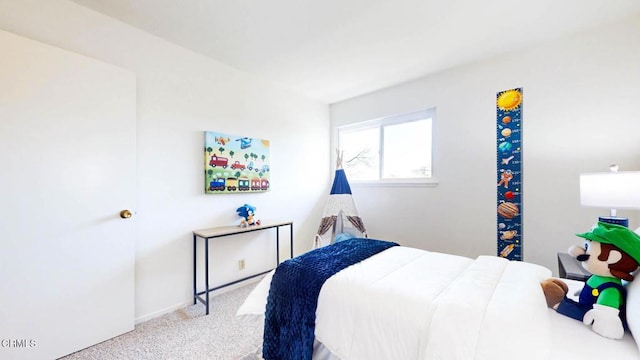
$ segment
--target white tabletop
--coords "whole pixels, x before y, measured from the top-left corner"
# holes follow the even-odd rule
[[[193,234],[200,237],[205,238],[227,235],[237,234],[261,229],[281,226],[292,225],[293,221],[283,221],[281,222],[263,222],[259,225],[251,225],[246,227],[234,226],[226,226],[209,228],[205,229],[195,230],[194,229]]]

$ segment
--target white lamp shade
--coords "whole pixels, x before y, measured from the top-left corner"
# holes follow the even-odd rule
[[[636,172],[618,172],[596,173],[580,174],[580,195],[581,205],[585,206],[610,208],[617,209],[640,209],[640,171]]]

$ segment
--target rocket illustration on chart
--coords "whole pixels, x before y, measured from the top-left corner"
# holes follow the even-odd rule
[[[515,246],[514,244],[509,244],[500,252],[500,256],[506,258],[513,250]]]

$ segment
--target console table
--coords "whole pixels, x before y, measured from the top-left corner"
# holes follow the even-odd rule
[[[285,226],[289,226],[290,230],[290,257],[293,257],[293,221],[286,221],[284,222],[265,223],[260,225],[253,225],[246,227],[231,226],[219,227],[197,230],[193,230],[193,287],[194,305],[199,301],[205,305],[206,309],[206,315],[209,315],[209,305],[210,303],[209,292],[226,287],[267,273],[272,269],[249,276],[221,285],[211,288],[209,286],[209,240],[216,238],[275,228],[276,230],[276,266],[280,263],[279,254],[279,228]],[[205,286],[205,290],[201,291],[197,291],[197,271],[196,267],[197,249],[197,239],[200,238],[204,240]],[[204,294],[204,299],[200,296]]]

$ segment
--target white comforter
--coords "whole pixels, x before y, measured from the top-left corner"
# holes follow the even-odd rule
[[[472,359],[547,359],[550,352],[549,314],[540,286],[541,281],[551,276],[549,269],[528,263],[510,262],[502,258],[482,256],[475,260],[462,257],[404,247],[394,247],[340,272],[325,282],[319,296],[315,336],[336,357],[343,360],[400,359],[406,360],[417,359],[467,360]],[[265,278],[237,313],[249,314],[263,311],[270,278]]]

